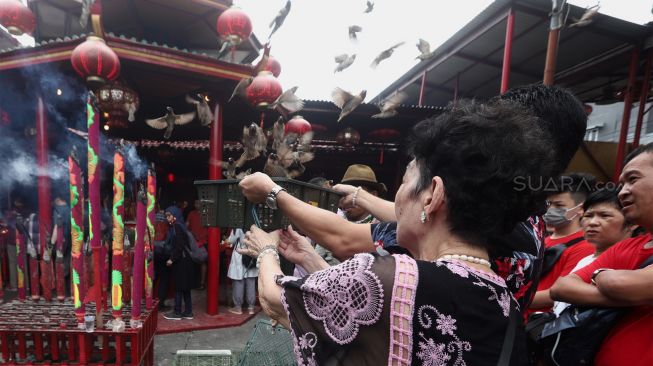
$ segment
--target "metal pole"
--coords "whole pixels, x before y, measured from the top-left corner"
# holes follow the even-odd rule
[[[550,29],[548,37],[547,50],[544,73],[543,82],[544,85],[553,85],[556,69],[557,56],[560,31],[564,24],[566,12],[565,11],[566,0],[552,0],[552,8],[550,20]]]
[[[509,87],[510,68],[512,49],[512,41],[514,29],[515,13],[513,8],[510,8],[508,14],[506,28],[506,33],[504,45],[503,65],[502,70],[502,75],[500,91],[501,94],[505,93]]]
[[[638,61],[638,49],[634,48],[631,54],[631,60],[629,68],[629,74],[627,87],[625,92],[624,103],[624,108],[622,118],[621,128],[614,173],[612,181],[617,182],[623,166],[623,160],[625,152],[628,130],[632,105],[634,87],[636,80]]]
[[[644,78],[640,94],[638,114],[636,124],[636,128],[633,143],[633,149],[639,146],[641,132],[643,120],[644,112],[646,104],[648,97],[650,81],[651,73],[651,65],[653,58],[653,49],[649,49],[646,60],[644,72]]]
[[[219,272],[220,274],[219,261],[220,227],[208,227],[208,250],[207,283],[207,314],[212,315],[218,314],[219,286]],[[214,120],[211,126],[210,136],[209,157],[209,179],[214,180],[221,180],[221,165],[223,145],[222,122],[222,109],[220,104],[216,104],[214,112]]]
[[[425,70],[422,75],[422,77],[419,95],[418,106],[422,106],[424,93],[426,78],[426,70]]]

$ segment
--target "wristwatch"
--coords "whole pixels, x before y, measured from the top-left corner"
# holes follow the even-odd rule
[[[597,285],[595,280],[596,278],[601,272],[605,271],[612,270],[611,268],[599,268],[592,273],[591,280],[592,285],[596,286]]]
[[[282,187],[278,185],[277,185],[272,188],[271,192],[267,195],[265,203],[266,203],[266,206],[273,210],[277,210],[277,197],[278,193],[282,191],[287,191]]]

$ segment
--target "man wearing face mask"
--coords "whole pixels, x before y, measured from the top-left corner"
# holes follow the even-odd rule
[[[594,247],[584,239],[584,233],[581,227],[580,220],[583,215],[583,203],[595,185],[595,179],[592,175],[572,173],[568,175],[561,176],[554,182],[549,182],[551,187],[547,189],[552,193],[547,196],[549,207],[543,218],[547,229],[551,234],[545,240],[545,253],[542,274],[537,290],[528,313],[550,311],[553,304],[553,300],[550,295],[549,290],[558,277],[565,276],[571,272],[580,260],[594,253]]]

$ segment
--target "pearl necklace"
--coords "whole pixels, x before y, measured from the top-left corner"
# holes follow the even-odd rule
[[[488,260],[481,258],[476,257],[467,255],[460,255],[456,254],[450,255],[448,254],[436,259],[436,261],[441,260],[457,260],[466,261],[471,263],[480,264],[488,267],[491,268],[491,264]]]

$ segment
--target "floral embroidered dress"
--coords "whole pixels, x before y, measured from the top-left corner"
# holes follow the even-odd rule
[[[431,262],[417,261],[405,255],[380,256],[371,254],[357,254],[354,258],[301,279],[286,276],[279,279],[282,288],[282,301],[290,320],[298,365],[426,365],[430,366],[459,365],[496,365],[501,351],[511,311],[518,317],[519,309],[503,279],[498,276],[479,271],[460,261],[443,261]],[[511,365],[525,365],[524,333],[521,328],[516,332]]]

